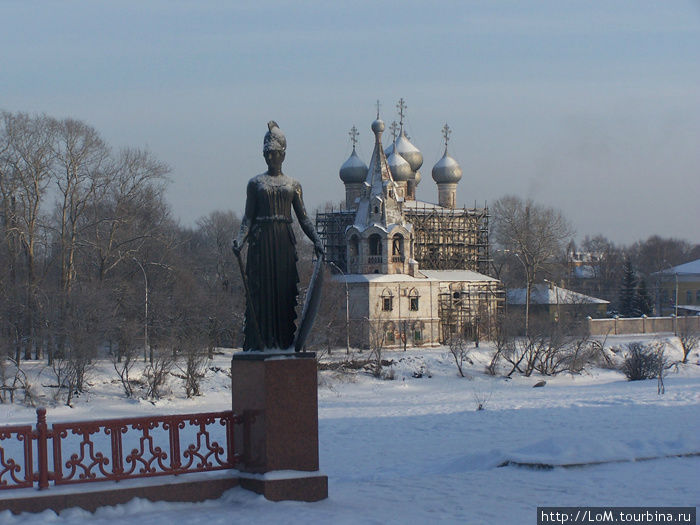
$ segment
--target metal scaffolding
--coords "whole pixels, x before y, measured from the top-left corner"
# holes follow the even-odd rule
[[[414,202],[412,206],[405,206],[403,210],[406,221],[413,225],[414,237],[414,258],[423,270],[469,270],[488,275],[490,271],[489,228],[489,217],[488,208],[458,209],[450,209],[426,203]],[[345,272],[347,269],[347,260],[345,230],[354,222],[354,211],[339,210],[316,213],[316,228],[325,245],[327,260],[333,262]]]
[[[488,231],[489,212],[487,208],[459,209],[452,209],[426,204],[422,206],[414,206],[404,210],[406,220],[413,225],[415,238],[414,247],[414,257],[422,269],[431,270],[469,270],[488,275],[490,268],[490,257]]]
[[[499,282],[473,282],[465,285],[461,284],[458,288],[449,287],[442,290],[439,295],[440,342],[446,344],[452,336],[458,334],[468,340],[483,338],[490,339],[494,335],[497,321],[504,312],[505,302],[505,293]]]
[[[326,254],[326,260],[333,263],[339,267],[343,272],[347,272],[347,253],[345,233],[347,228],[354,223],[355,211],[340,210],[336,211],[331,209],[329,212],[316,212],[316,230],[324,243]]]

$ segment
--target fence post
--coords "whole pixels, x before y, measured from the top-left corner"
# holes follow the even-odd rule
[[[646,322],[647,316],[648,315],[644,314],[642,316],[642,333],[644,334],[648,333],[646,331]]]
[[[38,465],[39,485],[39,490],[43,490],[49,487],[48,452],[47,446],[48,436],[48,430],[46,420],[46,408],[42,407],[36,409],[37,417],[37,423],[36,427],[37,435]]]

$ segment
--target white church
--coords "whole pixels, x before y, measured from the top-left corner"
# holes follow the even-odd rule
[[[335,278],[346,285],[348,294],[351,344],[362,347],[380,345],[385,347],[437,345],[446,343],[453,334],[460,334],[467,339],[488,338],[503,307],[504,295],[500,281],[487,275],[489,259],[488,230],[488,209],[456,208],[457,185],[462,177],[461,167],[447,152],[449,128],[444,126],[445,152],[432,169],[432,177],[437,185],[437,204],[415,200],[416,188],[421,179],[422,154],[406,137],[403,124],[403,99],[398,105],[401,118],[398,133],[385,151],[381,141],[386,126],[378,116],[371,126],[374,137],[374,147],[368,167],[356,153],[356,130],[351,131],[354,151],[339,170],[346,194],[344,209],[317,215],[317,228],[324,241],[328,258],[340,270]]]

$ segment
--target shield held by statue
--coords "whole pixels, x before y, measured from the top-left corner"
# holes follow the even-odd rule
[[[321,297],[323,282],[323,257],[319,257],[316,261],[307,291],[301,317],[301,320],[295,337],[294,348],[296,352],[300,352],[304,349],[305,342],[312,328],[318,309]]]

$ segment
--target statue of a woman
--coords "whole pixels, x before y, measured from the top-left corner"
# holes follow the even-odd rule
[[[299,277],[296,268],[296,241],[292,227],[291,209],[293,208],[302,229],[313,243],[317,256],[323,257],[323,246],[305,209],[299,182],[283,174],[281,169],[286,149],[286,138],[276,123],[270,120],[264,140],[263,154],[268,167],[268,171],[253,178],[248,182],[245,212],[237,238],[233,242],[233,249],[238,255],[244,243],[248,240],[248,249],[246,270],[249,292],[246,310],[243,350],[289,349],[294,342],[295,324]]]

